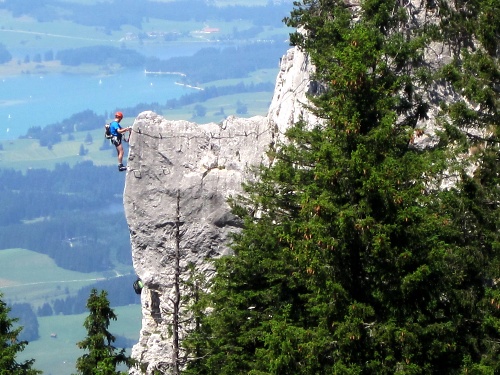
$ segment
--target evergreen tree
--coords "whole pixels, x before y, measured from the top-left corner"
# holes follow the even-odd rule
[[[314,113],[322,120],[317,124],[297,123],[286,132],[286,142],[275,149],[273,166],[258,170],[258,181],[245,186],[249,198],[232,201],[235,211],[245,219],[245,229],[233,239],[234,256],[215,260],[217,272],[211,288],[211,313],[202,318],[203,334],[196,347],[203,352],[189,368],[196,366],[197,374],[420,374],[497,373],[500,369],[499,355],[500,294],[495,284],[499,277],[499,129],[498,1],[427,1],[417,4],[395,0],[371,0],[349,3],[337,0],[302,0],[287,19],[287,25],[303,29],[291,36],[291,41],[309,55],[316,68],[316,79],[324,88],[312,101]],[[421,125],[442,87],[453,93],[454,101],[441,104],[438,138],[426,148],[416,146],[414,140],[425,132]],[[437,44],[449,49],[452,57],[447,64],[431,64],[425,58]]]
[[[115,375],[121,373],[115,369],[120,364],[125,364],[130,367],[131,362],[124,349],[117,352],[116,348],[111,344],[115,341],[115,337],[107,330],[111,321],[118,319],[110,307],[107,297],[107,293],[103,290],[99,295],[96,289],[92,289],[87,302],[87,307],[89,311],[89,316],[85,319],[84,326],[86,328],[88,335],[83,341],[76,343],[81,348],[88,352],[77,359],[76,367],[79,375]]]
[[[39,324],[36,316],[33,310],[31,305],[28,303],[16,303],[10,306],[11,314],[17,318],[21,326],[22,324],[23,330],[19,333],[18,339],[22,341],[35,341],[40,338],[39,331]]]
[[[13,327],[17,320],[16,318],[10,318],[9,315],[10,310],[1,298],[4,297],[0,292],[0,375],[28,375],[41,374],[42,372],[32,368],[34,361],[33,359],[22,362],[18,362],[16,359],[17,355],[23,351],[28,343],[27,341],[19,341],[18,336],[22,330],[22,327],[14,328]]]
[[[207,277],[207,274],[196,269],[195,264],[191,263],[187,266],[188,278],[184,283],[186,292],[183,296],[182,301],[189,316],[182,317],[186,323],[186,336],[182,342],[185,357],[181,363],[183,367],[189,362],[189,368],[185,368],[182,373],[196,375],[203,374],[204,360],[203,342],[210,340],[210,331],[206,325],[202,325],[201,322],[208,306],[207,292],[210,288],[210,281]]]
[[[84,156],[86,155],[88,150],[87,151],[82,143],[80,146],[78,155],[80,156]]]

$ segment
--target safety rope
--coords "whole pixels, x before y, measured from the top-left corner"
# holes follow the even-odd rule
[[[184,138],[189,140],[196,139],[202,139],[207,137],[202,135],[195,136],[195,135],[191,136],[179,134],[173,135],[166,135],[161,133],[155,134],[148,133],[138,130],[133,129],[132,132],[144,136],[152,138],[161,140],[165,139]],[[205,133],[209,134],[211,139],[219,139],[217,140],[226,139],[231,139],[237,137],[243,137],[254,136],[257,138],[266,133],[270,131],[270,128],[260,132],[253,131],[249,132],[245,131],[242,133],[236,133],[230,136],[218,136],[212,132]]]

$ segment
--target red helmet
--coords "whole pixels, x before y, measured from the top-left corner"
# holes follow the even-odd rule
[[[116,112],[115,115],[116,118],[118,118],[122,119],[123,117],[123,113],[121,112]]]

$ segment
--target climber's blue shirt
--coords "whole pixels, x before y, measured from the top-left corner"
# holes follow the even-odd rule
[[[121,137],[121,134],[116,130],[121,129],[121,128],[120,124],[116,121],[112,121],[110,124],[110,131],[112,135],[117,137]]]

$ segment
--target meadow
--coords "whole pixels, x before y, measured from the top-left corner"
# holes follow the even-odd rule
[[[63,299],[70,295],[75,295],[78,290],[85,286],[91,285],[99,280],[103,280],[113,275],[108,272],[104,272],[82,273],[68,270],[58,267],[52,259],[46,255],[41,254],[25,249],[6,249],[0,251],[0,290],[4,295],[3,299],[10,304],[15,303],[30,303],[35,309],[41,306],[44,302],[59,299]]]
[[[102,150],[98,149],[103,145],[103,129],[73,133],[74,140],[67,140],[56,144],[50,150],[46,147],[41,147],[38,140],[34,139],[17,139],[2,143],[4,151],[0,151],[0,160],[4,166],[17,170],[25,171],[28,169],[47,169],[52,170],[56,164],[61,164],[65,163],[71,166],[86,160],[90,160],[96,165],[112,165],[116,164],[116,152],[114,149]],[[88,154],[84,156],[79,156],[79,151],[82,144],[88,150]],[[89,133],[94,141],[90,144],[85,142],[85,140]],[[124,121],[125,126],[128,121]]]

